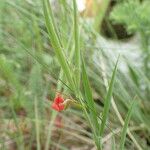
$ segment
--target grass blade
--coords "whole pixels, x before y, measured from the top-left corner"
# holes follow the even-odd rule
[[[117,66],[119,58],[118,59],[117,61],[114,69],[113,72],[109,86],[105,101],[104,102],[104,108],[102,114],[102,121],[100,131],[100,135],[102,136],[104,132],[106,122],[108,117],[110,105],[111,104],[111,100],[113,89],[114,82],[117,69]]]
[[[46,24],[49,35],[51,42],[52,45],[55,51],[55,53],[60,64],[68,80],[68,82],[69,82],[72,89],[75,89],[74,86],[72,78],[70,69],[66,59],[65,55],[62,50],[63,50],[63,49],[60,42],[58,35],[56,31],[56,27],[54,21],[52,11],[50,11],[51,9],[50,5],[49,0],[43,0],[43,7],[45,19]]]
[[[86,101],[87,103],[85,104],[87,104],[89,108],[92,108],[88,110],[90,111],[90,112],[94,118],[93,118],[95,122],[96,125],[97,123],[96,110],[94,102],[92,93],[88,78],[85,65],[83,61],[82,62],[82,79],[84,90]]]
[[[98,121],[97,116],[95,105],[93,98],[92,92],[91,89],[88,78],[85,65],[83,59],[82,60],[82,79],[84,91],[86,102],[86,103],[88,107],[86,108],[92,108],[87,110],[90,112],[90,117],[87,117],[91,119],[90,120],[94,134],[94,139],[98,150],[102,148],[101,147],[99,140],[99,125]]]
[[[133,101],[130,107],[126,116],[125,123],[124,121],[124,126],[122,130],[121,137],[120,146],[120,150],[124,150],[124,148],[125,140],[128,128],[129,121],[131,116],[133,107],[134,107],[135,103],[134,102],[136,101]]]

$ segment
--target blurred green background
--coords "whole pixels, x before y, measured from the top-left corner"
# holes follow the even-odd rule
[[[81,110],[70,108],[60,115],[65,123],[63,129],[58,129],[51,123],[55,120],[56,114],[52,115],[51,104],[56,93],[65,91],[64,97],[68,97],[73,96],[65,84],[58,79],[66,80],[61,77],[61,69],[49,39],[44,19],[42,1],[38,0],[0,0],[0,149],[4,150],[41,149],[67,149],[71,150],[76,149],[95,149],[89,124],[87,123]],[[115,144],[117,150],[118,148],[120,132],[122,125],[122,119],[124,120],[131,102],[134,98],[137,104],[133,111],[129,126],[132,136],[128,135],[125,145],[126,149],[141,149],[146,150],[150,149],[150,54],[150,1],[148,0],[109,0],[101,2],[88,0],[85,4],[85,8],[82,12],[79,10],[80,49],[85,60],[87,71],[92,89],[94,99],[99,112],[103,110],[103,100],[106,94],[110,78],[116,61],[119,54],[120,56],[116,78],[112,98],[115,102],[111,107],[108,121],[104,138],[101,140],[105,143],[103,150],[107,149],[106,144],[110,148],[115,138]],[[72,40],[73,26],[73,9],[70,1],[57,0],[51,2],[55,20],[61,42],[65,48],[65,53],[69,63],[74,62],[71,58],[74,45]],[[80,3],[77,3],[79,8]],[[116,135],[111,131],[112,129]]]

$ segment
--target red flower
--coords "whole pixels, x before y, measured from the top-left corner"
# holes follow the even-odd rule
[[[65,106],[63,102],[64,102],[64,101],[63,97],[59,94],[55,97],[53,104],[52,103],[52,108],[56,110],[57,111],[61,111],[65,109]]]

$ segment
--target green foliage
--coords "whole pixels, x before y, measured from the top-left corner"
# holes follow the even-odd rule
[[[89,82],[88,76],[87,75],[86,68],[84,62],[84,60],[82,60],[82,80],[84,92],[85,102],[83,103],[86,103],[82,106],[86,108],[87,106],[87,109],[90,113],[89,117],[89,121],[91,124],[92,129],[94,134],[94,139],[98,150],[101,149],[100,136],[100,124],[98,122],[97,113],[93,97],[91,89]]]
[[[55,23],[53,16],[52,9],[51,11],[51,6],[48,0],[44,0],[43,3],[43,7],[46,24],[49,34],[50,40],[51,40],[51,44],[52,44],[55,50],[55,52],[62,68],[69,82],[71,87],[74,90],[75,89],[72,78],[71,71],[68,64],[67,59],[66,60],[65,55],[63,51],[63,47],[62,47],[60,42],[59,39],[57,32],[56,26]]]
[[[140,0],[129,0],[121,2],[115,6],[111,13],[110,18],[114,23],[120,23],[126,26],[128,33],[139,33],[140,37],[140,42],[142,54],[141,59],[142,57],[142,68],[144,68],[144,70],[143,70],[147,78],[149,78],[150,74],[150,68],[149,64],[150,58],[150,50],[149,46],[150,36],[150,21],[149,17],[150,13],[149,5],[150,7],[150,2],[149,0],[145,0],[141,2]],[[136,85],[140,87],[138,79],[136,74],[134,70],[129,66],[129,69],[131,77],[134,81]],[[145,94],[148,99],[149,96],[149,87],[147,84],[146,87]]]
[[[110,49],[115,55],[115,51],[110,46],[108,51],[104,49],[99,41],[100,35],[93,27],[93,23],[87,19],[80,16],[77,11],[77,7],[74,0],[68,6],[68,1],[59,0],[49,4],[49,0],[44,0],[44,8],[45,12],[43,17],[42,0],[12,0],[0,0],[0,12],[1,16],[0,21],[0,115],[1,119],[0,123],[1,133],[0,140],[6,149],[9,149],[3,135],[7,137],[12,137],[11,141],[17,144],[17,149],[32,149],[33,144],[35,149],[43,149],[47,150],[54,147],[62,149],[70,149],[70,147],[83,146],[96,147],[100,150],[106,138],[110,139],[113,135],[115,142],[112,149],[117,148],[120,143],[121,127],[119,118],[111,107],[112,98],[116,103],[116,107],[124,123],[126,114],[130,107],[131,100],[136,94],[138,103],[132,114],[132,124],[128,127],[126,121],[122,138],[125,143],[125,149],[136,148],[138,143],[146,150],[148,146],[145,142],[149,136],[150,119],[149,118],[150,110],[149,96],[150,82],[148,74],[146,76],[146,68],[134,66],[136,62],[130,62],[127,58],[123,60],[121,56],[118,62],[127,64],[129,70],[124,73],[120,68],[120,64],[116,65],[118,69],[116,79],[114,84],[114,77],[116,73],[116,69],[114,59],[109,53]],[[111,18],[116,23],[122,23],[127,26],[129,32],[143,32],[140,37],[143,37],[143,49],[148,49],[148,42],[144,39],[149,39],[148,26],[149,22],[147,18],[149,11],[147,7],[149,3],[148,1],[138,2],[120,0],[120,4],[115,7],[113,12],[123,4],[128,9],[127,4],[135,8],[130,11],[122,12],[126,10],[120,8],[114,17],[119,16],[120,20]],[[68,109],[59,114],[63,119],[64,127],[60,129],[53,125],[58,114],[51,109],[51,105],[54,95],[59,91],[64,92],[64,98],[72,98],[79,101],[83,109],[82,111],[75,108]],[[103,12],[95,18],[96,27],[98,27],[104,15],[109,0],[107,0],[104,5]],[[4,129],[3,125],[7,127],[8,122],[15,122],[18,137],[15,137],[16,133],[12,133],[11,128]],[[23,122],[29,126],[27,133],[28,138],[26,140],[26,134],[20,130],[20,123]],[[62,143],[55,138],[55,133],[60,133],[59,130],[63,135]],[[93,53],[102,50],[96,57],[100,56],[100,60],[94,61]],[[129,21],[137,12],[140,23],[136,23],[137,20]],[[121,17],[126,15],[126,12],[130,12],[129,17]],[[106,87],[105,82],[110,78],[110,82]],[[132,134],[132,139],[129,134],[129,129]],[[130,138],[125,139],[127,133]],[[141,58],[148,56],[142,54]],[[83,61],[81,61],[81,53],[83,57]],[[102,111],[102,118],[99,117]],[[145,64],[149,61],[145,60]],[[46,26],[48,30],[47,34]],[[82,46],[82,40],[84,43]]]
[[[100,130],[100,135],[102,136],[104,132],[105,125],[108,117],[110,106],[113,92],[113,88],[116,74],[117,69],[118,59],[117,61],[113,71],[109,86],[108,90],[104,103],[104,108],[102,114],[102,122]]]
[[[124,126],[122,130],[120,144],[120,148],[118,149],[123,150],[124,150],[124,148],[125,140],[128,128],[129,121],[132,113],[132,110],[135,104],[135,102],[134,100],[129,108],[128,113],[127,113],[125,121]]]
[[[149,5],[150,7],[150,2],[149,0],[145,0],[142,2],[139,1],[141,0],[129,0],[125,1],[121,2],[123,3],[118,3],[114,8],[112,12],[111,11],[110,19],[113,20],[114,23],[119,23],[124,24],[127,28],[128,32],[131,33],[138,32],[143,33],[148,36],[149,34],[150,36],[150,27],[149,29],[150,24],[150,20],[149,18],[150,12]]]

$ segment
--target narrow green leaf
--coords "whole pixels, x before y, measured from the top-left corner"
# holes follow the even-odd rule
[[[67,58],[66,58],[64,53],[63,52],[63,47],[62,47],[56,30],[56,26],[54,22],[53,16],[50,5],[49,0],[43,0],[43,7],[45,19],[46,24],[49,35],[51,42],[52,45],[54,49],[58,60],[67,78],[68,82],[69,82],[72,89],[75,89],[74,86],[72,78],[71,73],[69,66],[67,62]]]
[[[112,92],[113,94],[113,89],[115,78],[116,73],[117,69],[117,66],[119,58],[118,59],[117,61],[114,69],[113,72],[109,86],[108,90],[104,103],[104,108],[102,114],[102,121],[100,131],[100,135],[102,136],[104,132],[105,126],[109,113],[110,106],[111,102]]]
[[[83,59],[82,62],[82,79],[84,91],[85,96],[86,100],[86,104],[89,106],[86,108],[90,108],[89,111],[92,118],[91,117],[92,123],[93,123],[95,128],[98,129],[99,127],[97,117],[96,109],[95,104],[94,102],[92,93],[88,78],[85,65]]]
[[[136,85],[138,88],[139,86],[139,79],[137,74],[133,67],[131,67],[128,63],[129,72],[131,77],[133,81]]]
[[[131,105],[126,116],[126,117],[123,129],[122,130],[121,137],[120,146],[120,150],[124,150],[124,148],[125,140],[128,128],[129,121],[132,113],[132,110],[135,104],[135,102],[134,100],[131,104]]]
[[[82,60],[82,80],[83,86],[85,97],[86,102],[89,113],[90,111],[90,116],[87,117],[90,119],[90,120],[94,134],[94,139],[98,150],[102,148],[101,147],[99,137],[99,129],[100,127],[98,122],[96,109],[92,93],[88,78],[85,65],[84,62],[83,58]]]

